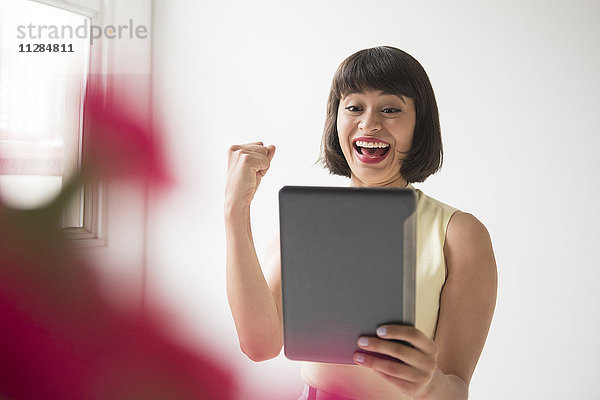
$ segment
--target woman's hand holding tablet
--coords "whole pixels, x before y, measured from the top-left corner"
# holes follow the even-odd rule
[[[378,353],[388,357],[380,357],[359,352],[355,353],[354,360],[357,364],[372,369],[400,388],[404,393],[409,394],[413,399],[427,398],[436,377],[438,350],[437,344],[418,329],[411,326],[395,325],[383,325],[376,330],[377,337],[360,336],[357,343],[360,348],[372,353]]]

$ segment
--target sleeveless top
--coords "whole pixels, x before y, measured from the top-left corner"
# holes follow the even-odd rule
[[[451,217],[458,210],[426,195],[420,190],[409,184],[407,188],[414,190],[417,196],[416,295],[415,326],[433,339],[436,331],[440,302],[440,296],[446,277],[446,267],[444,253],[444,247],[447,227]],[[359,366],[306,362],[302,362],[302,375],[305,382],[322,390],[344,387],[349,390],[353,390],[356,398],[371,398],[376,399],[387,398],[386,393],[393,392],[392,384],[374,372]],[[366,393],[358,394],[366,389]]]
[[[413,189],[417,196],[417,216],[416,293],[415,326],[431,338],[435,337],[439,308],[441,291],[446,279],[446,267],[444,255],[444,247],[447,227],[451,216],[458,210],[426,195],[420,190],[409,184],[407,188]]]

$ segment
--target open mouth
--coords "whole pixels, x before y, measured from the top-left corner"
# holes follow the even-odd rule
[[[364,162],[370,163],[374,163],[382,161],[388,153],[390,149],[390,144],[382,141],[372,139],[366,140],[366,138],[359,138],[353,141],[353,146],[358,155],[359,159]]]

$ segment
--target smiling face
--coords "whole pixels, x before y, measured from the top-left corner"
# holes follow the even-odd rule
[[[372,90],[363,92],[349,94],[340,100],[337,116],[337,127],[339,143],[351,171],[351,186],[390,187],[404,187],[408,184],[400,174],[400,168],[403,160],[411,148],[416,121],[416,113],[413,101],[410,97],[403,97]]]

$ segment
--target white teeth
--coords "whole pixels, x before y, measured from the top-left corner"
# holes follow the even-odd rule
[[[382,142],[374,142],[360,141],[356,141],[355,144],[360,147],[371,148],[386,148],[390,145]]]

